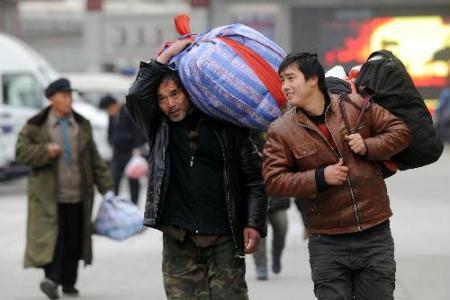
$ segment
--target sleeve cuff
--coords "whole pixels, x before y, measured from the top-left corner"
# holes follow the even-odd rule
[[[324,168],[318,168],[317,170],[316,168],[315,174],[316,186],[317,190],[319,193],[324,191],[328,189],[329,186],[328,185],[325,180],[324,172]]]

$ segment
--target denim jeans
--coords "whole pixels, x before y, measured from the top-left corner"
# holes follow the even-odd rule
[[[359,300],[376,300],[393,299],[393,294],[395,287],[395,280],[396,264],[394,258],[394,244],[388,220],[381,224],[363,231],[349,234],[335,235],[312,235],[309,240],[310,263],[315,296],[321,300],[337,299],[348,300],[354,299]]]

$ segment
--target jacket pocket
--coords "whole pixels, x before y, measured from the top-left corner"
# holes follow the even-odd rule
[[[296,146],[293,147],[293,153],[295,158],[297,159],[301,159],[314,155],[318,152],[316,143],[312,142],[314,143],[310,143]]]
[[[297,162],[298,168],[299,166],[300,171],[305,171],[307,170],[316,168],[316,155],[318,151],[316,143],[312,142],[313,143],[309,143],[295,146],[292,149],[293,155]]]

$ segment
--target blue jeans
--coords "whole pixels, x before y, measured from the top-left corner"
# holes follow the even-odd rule
[[[394,244],[388,220],[381,224],[363,231],[349,234],[335,235],[312,235],[309,240],[310,263],[315,296],[321,300],[327,300],[336,299],[349,300],[353,299],[376,300],[393,299],[393,294],[395,287],[395,280],[396,264],[394,258]]]

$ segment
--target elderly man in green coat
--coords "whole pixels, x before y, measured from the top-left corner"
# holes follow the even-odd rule
[[[16,157],[18,161],[29,167],[31,172],[28,181],[28,207],[27,240],[25,256],[25,267],[37,267],[45,269],[45,277],[40,284],[41,290],[51,299],[59,299],[58,285],[62,285],[63,294],[78,297],[78,291],[75,287],[79,260],[83,259],[85,264],[90,264],[92,260],[92,251],[91,236],[92,232],[91,221],[94,193],[93,184],[103,194],[114,188],[106,165],[99,155],[93,139],[91,126],[87,120],[72,110],[72,90],[68,79],[58,79],[47,87],[45,94],[52,104],[28,120],[19,135],[16,147]]]

